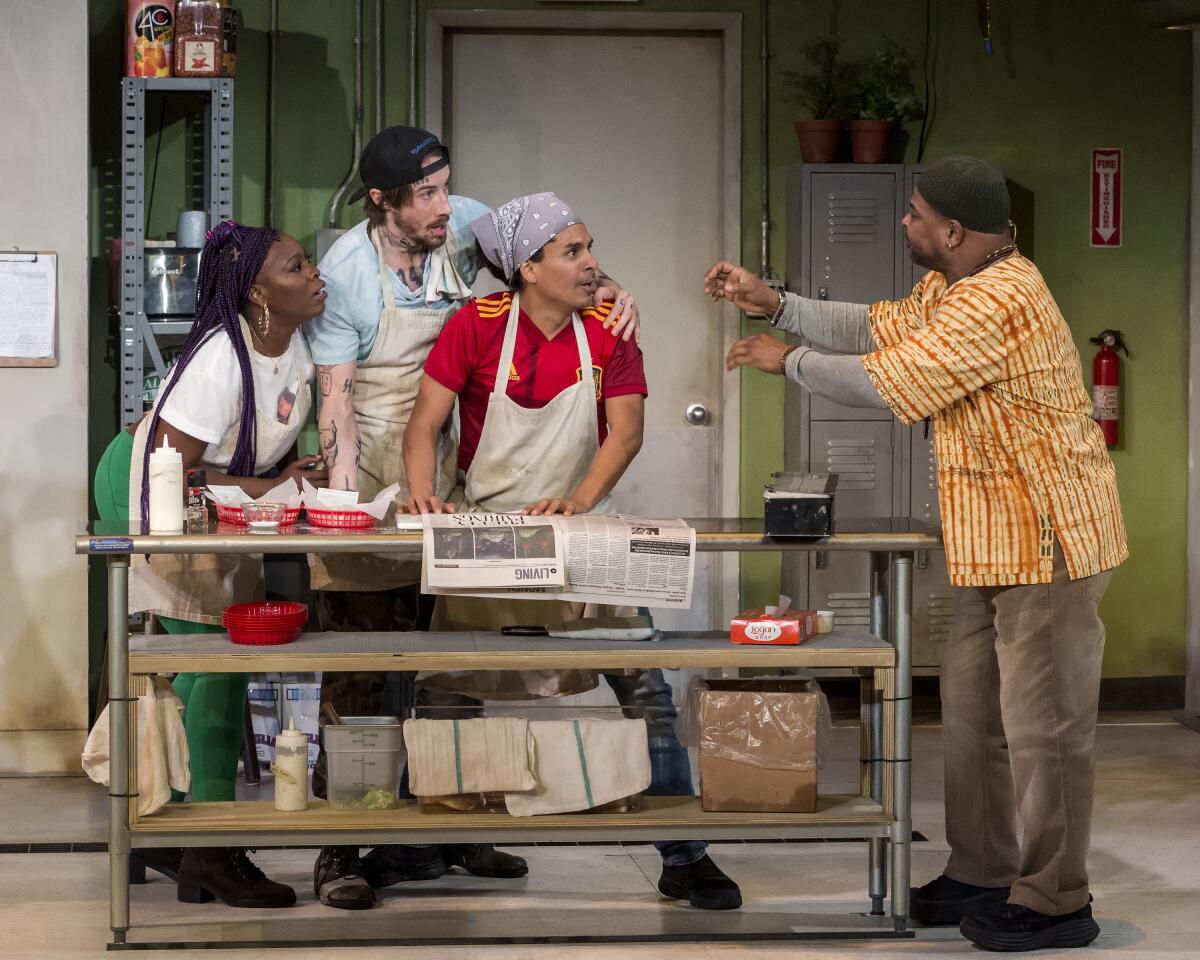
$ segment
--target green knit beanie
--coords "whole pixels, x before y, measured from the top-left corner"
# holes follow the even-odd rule
[[[916,189],[929,205],[945,218],[959,221],[967,230],[991,234],[1003,233],[1007,228],[1010,214],[1010,199],[1003,170],[996,164],[969,156],[952,156],[941,159],[930,165],[920,174]]]

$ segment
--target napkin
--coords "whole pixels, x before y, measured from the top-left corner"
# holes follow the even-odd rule
[[[302,502],[307,509],[342,512],[359,511],[367,513],[377,520],[383,519],[399,491],[399,484],[395,483],[385,488],[371,502],[359,502],[357,491],[342,491],[314,488],[306,478],[302,478]]]

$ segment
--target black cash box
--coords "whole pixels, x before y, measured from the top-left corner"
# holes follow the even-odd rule
[[[821,537],[832,535],[833,530],[833,501],[838,478],[838,474],[807,474],[788,472],[776,472],[771,475],[771,482],[764,486],[764,535],[769,536]]]

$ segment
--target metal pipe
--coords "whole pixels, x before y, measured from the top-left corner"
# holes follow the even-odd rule
[[[129,755],[128,650],[128,578],[130,559],[128,555],[109,556],[107,569],[108,589],[108,672],[110,784],[109,817],[109,848],[110,923],[115,943],[124,943],[130,923],[129,890],[129,855],[130,851],[129,806]]]
[[[418,0],[409,0],[410,19],[409,28],[409,101],[408,124],[416,127],[418,114],[417,107],[417,91],[418,73],[417,66],[418,44],[417,38],[418,26]]]
[[[383,91],[383,70],[384,66],[383,55],[383,21],[383,0],[375,0],[375,31],[374,54],[374,77],[375,93],[374,97],[375,115],[374,130],[377,134],[384,126]]]
[[[894,775],[894,814],[895,822],[891,836],[892,864],[892,914],[896,931],[903,931],[909,912],[909,891],[911,867],[911,798],[912,642],[913,558],[911,554],[901,554],[894,558],[892,637],[896,651],[894,694],[895,699],[893,759]]]
[[[267,110],[266,167],[264,187],[265,198],[264,205],[264,223],[269,226],[275,225],[275,186],[277,135],[276,104],[277,85],[279,0],[272,0],[270,7],[267,56]]]
[[[343,199],[358,173],[360,155],[362,148],[364,108],[364,59],[363,50],[364,6],[365,0],[355,0],[355,34],[354,38],[355,54],[354,113],[352,156],[350,169],[331,200],[327,221],[328,228],[336,228],[338,211]]]
[[[769,111],[768,91],[769,87],[769,41],[768,10],[769,0],[761,0],[760,6],[761,36],[760,63],[760,85],[761,89],[760,104],[761,121],[760,126],[761,172],[761,263],[760,276],[765,279],[771,277],[769,236],[770,222],[769,195],[770,178],[769,171]]]

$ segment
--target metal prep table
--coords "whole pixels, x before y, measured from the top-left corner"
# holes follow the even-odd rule
[[[662,933],[595,936],[472,936],[469,922],[460,934],[446,935],[444,913],[434,935],[353,941],[302,934],[306,944],[539,942],[722,941],[913,936],[907,925],[911,843],[911,635],[913,552],[942,548],[939,534],[913,521],[842,521],[833,536],[811,540],[763,538],[760,519],[692,519],[698,552],[863,551],[870,553],[870,631],[838,631],[797,646],[744,647],[710,637],[684,637],[654,642],[585,642],[499,636],[492,633],[309,633],[288,646],[242,647],[219,635],[137,635],[131,640],[128,627],[128,575],[131,558],[150,553],[214,554],[377,552],[419,555],[422,535],[381,524],[374,531],[333,531],[301,525],[265,537],[226,524],[177,535],[131,535],[124,524],[99,523],[75,540],[75,553],[107,557],[110,730],[110,949],[182,946],[287,945],[262,935],[266,925],[256,921],[252,941],[224,940],[197,943],[130,941],[129,854],[131,847],[182,846],[498,842],[636,839],[866,839],[869,847],[868,890],[872,916],[882,918],[891,873],[890,924],[846,929],[763,929],[731,917],[702,917],[690,910],[683,924],[665,923]],[[410,804],[388,811],[330,811],[322,800],[300,813],[278,813],[270,802],[172,804],[149,817],[139,818],[130,799],[136,792],[136,702],[130,682],[154,673],[459,669],[613,668],[626,667],[742,667],[852,668],[861,676],[861,788],[858,796],[819,795],[817,812],[806,814],[706,813],[697,798],[651,797],[641,812],[516,818],[495,814],[421,814]]]

